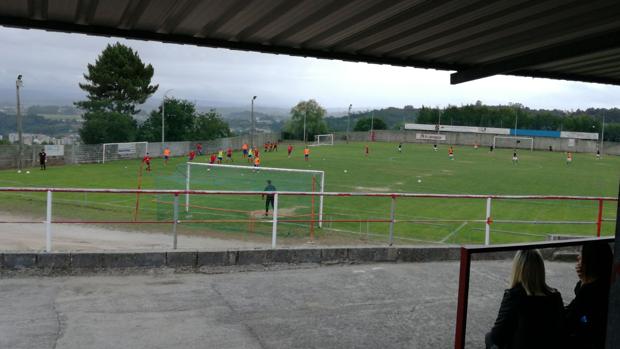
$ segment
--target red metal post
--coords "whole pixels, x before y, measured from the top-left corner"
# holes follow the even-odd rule
[[[601,235],[602,222],[603,208],[604,201],[601,199],[599,199],[598,202],[598,208],[597,227],[597,237],[600,237]]]
[[[471,259],[471,255],[468,249],[464,247],[461,247],[460,263],[459,284],[457,309],[457,313],[455,337],[455,349],[465,349],[465,342],[466,326],[468,302],[469,283]]]

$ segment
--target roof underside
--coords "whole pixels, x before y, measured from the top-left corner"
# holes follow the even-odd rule
[[[302,56],[457,71],[451,75],[451,83],[459,83],[498,74],[551,78],[620,85],[620,1],[615,0],[394,0],[82,0],[1,0],[0,5],[0,25],[16,27],[120,37]]]

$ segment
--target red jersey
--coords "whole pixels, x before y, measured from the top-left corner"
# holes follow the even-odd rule
[[[192,160],[194,160],[195,156],[196,153],[194,151],[190,151],[189,154],[189,158],[190,162]]]
[[[227,155],[230,156],[232,155],[232,148],[228,148],[227,151]]]
[[[148,162],[149,164],[151,159],[150,156],[146,155],[145,157],[144,155],[143,162],[148,164]]]
[[[288,152],[290,152],[294,149],[293,148],[290,144],[287,149],[288,149]]]
[[[255,149],[254,154],[255,157],[258,157],[259,155],[259,150],[257,149]]]
[[[215,163],[216,159],[216,155],[214,154],[212,154],[210,158],[210,162],[211,164]]]

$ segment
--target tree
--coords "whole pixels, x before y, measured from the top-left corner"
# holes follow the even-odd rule
[[[197,116],[195,105],[189,101],[172,98],[165,99],[165,112],[164,129],[166,141],[185,141],[190,139],[194,130],[195,119]],[[152,111],[146,121],[139,127],[139,139],[152,142],[161,141],[162,119],[162,108],[160,105],[157,110]]]
[[[157,89],[159,85],[150,85],[155,69],[150,65],[145,65],[135,51],[119,42],[105,48],[99,56],[94,64],[88,64],[87,68],[88,72],[83,76],[88,83],[79,83],[80,88],[87,93],[86,100],[74,104],[85,111],[83,124],[80,133],[82,140],[86,143],[115,142],[134,141],[136,133],[137,124],[132,116],[139,112],[135,107],[145,102]]]
[[[186,100],[170,98],[165,100],[165,139],[168,141],[181,141],[208,140],[230,136],[231,132],[227,123],[221,119],[221,115],[214,110],[201,114],[196,111],[195,104]],[[139,128],[139,135],[140,139],[153,142],[161,141],[161,124],[162,112],[161,105],[158,109],[151,112],[148,118]]]
[[[378,118],[364,118],[358,120],[354,128],[354,131],[370,131],[371,129],[371,123],[372,125],[372,129],[375,130],[383,130],[387,129],[387,126],[383,120]]]
[[[221,114],[212,109],[207,113],[199,114],[196,120],[193,135],[193,140],[208,140],[232,136],[231,132],[228,124],[221,118]]]
[[[288,132],[291,137],[297,139],[304,139],[304,117],[306,121],[306,140],[312,140],[316,134],[323,134],[327,132],[327,127],[324,120],[326,110],[319,105],[314,99],[309,99],[311,100],[299,102],[296,106],[291,109],[291,118],[285,127],[285,131]]]

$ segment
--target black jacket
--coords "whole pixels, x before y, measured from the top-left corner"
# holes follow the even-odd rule
[[[561,348],[564,313],[564,307],[560,292],[555,291],[545,296],[528,296],[522,285],[518,285],[505,291],[497,318],[488,338],[492,343],[503,349],[514,349]]]
[[[605,345],[605,341],[608,307],[608,299],[610,284],[605,280],[598,280],[591,283],[583,285],[579,281],[575,288],[575,298],[566,308],[566,327],[568,334],[569,344],[568,348],[593,349],[603,349]]]

